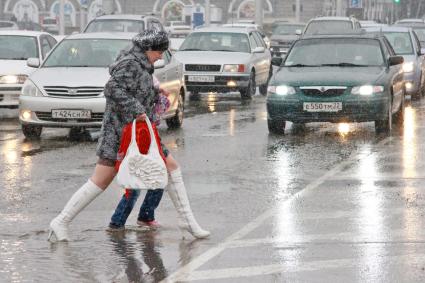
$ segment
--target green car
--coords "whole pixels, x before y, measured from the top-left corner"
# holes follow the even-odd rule
[[[393,120],[399,126],[403,125],[404,111],[405,91],[401,66],[404,58],[396,55],[385,37],[361,33],[348,35],[328,35],[304,37],[295,42],[285,58],[273,58],[272,64],[279,67],[269,84],[267,97],[268,128],[270,133],[283,134],[287,120],[296,123],[319,122],[359,122],[374,121],[376,132],[391,132]]]

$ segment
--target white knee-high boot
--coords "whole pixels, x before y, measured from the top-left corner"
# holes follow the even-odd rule
[[[177,211],[178,216],[179,220],[179,225],[180,229],[188,231],[191,234],[196,238],[206,238],[210,235],[210,231],[203,230],[197,222],[192,212],[186,191],[182,176],[181,170],[179,168],[170,172],[171,181],[169,187],[167,191]]]
[[[67,203],[60,214],[50,222],[50,230],[48,239],[49,241],[54,233],[57,241],[69,241],[68,230],[68,226],[72,219],[100,194],[104,191],[100,188],[89,179],[82,187],[76,191]]]

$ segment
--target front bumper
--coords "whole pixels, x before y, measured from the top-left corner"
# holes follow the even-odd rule
[[[45,127],[70,128],[73,127],[92,127],[94,128],[101,127],[105,108],[106,101],[104,97],[88,98],[69,99],[49,97],[40,97],[20,96],[19,115],[19,119],[22,125],[37,125]],[[64,119],[60,118],[52,118],[51,114],[53,109],[74,110],[91,110],[91,118],[87,119],[69,118]],[[30,113],[30,117],[25,119],[22,114],[28,110]]]
[[[389,101],[387,96],[383,94],[365,98],[355,96],[351,99],[347,98],[336,97],[318,100],[310,98],[305,100],[299,100],[295,99],[287,100],[272,98],[267,98],[267,111],[269,119],[291,121],[296,123],[317,122],[332,122],[336,123],[341,122],[365,122],[386,119],[388,113]],[[303,110],[303,102],[342,102],[342,110],[335,112],[310,112]]]
[[[15,85],[0,85],[0,108],[18,108],[19,104],[19,97],[21,93],[22,86],[21,84],[17,84]]]
[[[202,73],[202,75],[199,73],[194,74],[188,73],[184,75],[185,79],[186,89],[191,92],[227,92],[238,91],[239,89],[243,89],[248,87],[249,79],[249,74],[228,75],[220,74],[206,74]],[[189,76],[199,76],[197,75],[204,76],[214,76],[214,82],[195,82],[189,80]]]

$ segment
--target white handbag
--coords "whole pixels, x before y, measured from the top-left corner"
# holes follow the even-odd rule
[[[149,189],[165,189],[168,182],[168,175],[164,160],[162,158],[159,152],[158,145],[150,121],[146,117],[145,122],[147,123],[151,139],[149,149],[146,155],[140,153],[136,139],[136,120],[133,121],[132,127],[131,140],[125,156],[120,165],[117,175],[117,183],[125,188],[142,190]]]

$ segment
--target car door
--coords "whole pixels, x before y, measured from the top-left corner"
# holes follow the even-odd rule
[[[399,65],[389,66],[389,87],[392,87],[393,91],[393,95],[392,100],[393,101],[392,108],[392,113],[396,113],[401,105],[404,94],[404,76],[402,71],[401,64]],[[390,56],[396,56],[395,52],[386,38],[384,38],[383,41],[384,44],[383,49],[385,59],[388,60]]]
[[[264,84],[268,81],[269,73],[271,62],[271,54],[267,47],[267,46],[261,36],[258,32],[253,32],[254,38],[256,40],[257,46],[260,46],[265,48],[265,52],[261,53],[257,53],[258,57],[259,80],[260,84]]]

